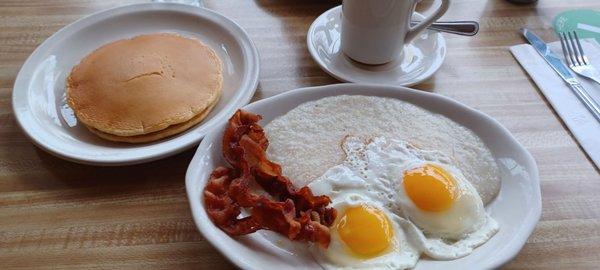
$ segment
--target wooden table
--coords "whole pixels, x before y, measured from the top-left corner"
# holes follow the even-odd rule
[[[18,127],[11,110],[11,92],[16,75],[26,58],[44,40],[66,24],[95,11],[137,1],[45,0],[0,0],[0,269],[17,268],[177,268],[234,268],[198,232],[192,220],[184,186],[184,175],[194,150],[152,163],[128,167],[104,168],[80,165],[56,158],[33,146]],[[445,35],[449,51],[445,63],[435,76],[415,87],[451,97],[491,115],[507,127],[534,156],[539,166],[542,185],[543,209],[541,221],[521,253],[505,268],[596,268],[600,263],[600,175],[524,71],[512,57],[506,47],[523,42],[516,29],[527,25],[548,40],[555,40],[551,28],[552,17],[565,10],[576,8],[600,8],[599,0],[540,0],[537,6],[516,6],[501,0],[453,0],[445,19],[478,19],[481,24],[481,32],[474,38]],[[246,29],[257,45],[261,58],[261,77],[254,101],[299,87],[329,84],[338,82],[320,69],[309,55],[305,43],[305,36],[310,24],[319,14],[336,5],[339,1],[256,0],[205,0],[205,6],[229,17]]]

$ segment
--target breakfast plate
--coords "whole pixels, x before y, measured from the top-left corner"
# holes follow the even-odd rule
[[[257,50],[245,31],[238,25],[222,15],[207,9],[186,5],[167,3],[146,3],[119,7],[99,12],[81,19],[63,28],[42,43],[25,62],[18,75],[14,87],[12,101],[17,121],[30,139],[41,148],[57,156],[80,163],[99,165],[125,165],[145,162],[165,157],[176,153],[195,145],[214,127],[224,121],[233,114],[236,109],[250,101],[257,86],[259,73],[259,59]],[[213,49],[222,61],[223,83],[221,97],[207,117],[199,124],[176,136],[154,142],[141,144],[132,144],[118,143],[102,140],[87,130],[78,120],[66,102],[65,81],[71,70],[84,56],[101,46],[113,41],[151,33],[170,33],[201,40],[205,44]]]
[[[409,43],[405,45],[402,53],[398,59],[384,65],[367,65],[356,62],[344,55],[340,48],[341,34],[341,6],[337,6],[320,15],[311,25],[307,34],[307,44],[310,54],[321,68],[335,78],[345,82],[381,84],[401,86],[409,86],[417,84],[429,78],[441,67],[446,55],[446,45],[445,40],[441,33],[430,30],[425,30]],[[424,18],[420,13],[414,13],[414,19],[419,20]]]
[[[341,95],[383,97],[406,102],[420,107],[430,112],[439,114],[471,130],[489,150],[493,159],[498,166],[501,185],[498,195],[485,207],[485,212],[499,224],[499,231],[486,242],[464,257],[452,260],[435,260],[422,256],[414,269],[490,269],[502,266],[518,253],[537,224],[541,213],[541,198],[537,166],[531,154],[520,145],[507,129],[501,126],[497,121],[482,113],[441,95],[400,87],[366,84],[339,84],[325,86],[298,89],[243,106],[243,110],[262,115],[262,120],[258,123],[263,126],[275,122],[296,107],[311,102]],[[212,132],[207,135],[198,148],[186,174],[186,187],[194,220],[201,233],[208,240],[233,263],[244,269],[263,269],[268,268],[295,269],[312,269],[321,267],[303,242],[293,242],[273,232],[261,230],[255,233],[236,237],[231,237],[212,223],[206,210],[203,192],[210,174],[216,167],[227,165],[222,156],[222,139],[227,123],[222,121]],[[323,107],[315,107],[317,111]]]

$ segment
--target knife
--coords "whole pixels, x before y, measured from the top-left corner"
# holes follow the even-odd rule
[[[522,33],[532,46],[558,74],[568,85],[597,120],[600,121],[600,105],[594,100],[580,83],[569,70],[567,66],[552,52],[547,44],[540,38],[527,28],[521,28]]]

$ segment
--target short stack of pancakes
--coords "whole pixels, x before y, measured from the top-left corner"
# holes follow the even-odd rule
[[[173,34],[150,34],[117,41],[104,45],[87,56],[74,68],[67,80],[67,101],[77,117],[90,131],[102,138],[113,141],[132,143],[145,143],[165,138],[180,133],[201,122],[218,102],[221,92],[223,78],[221,61],[213,50],[196,39],[188,38]]]

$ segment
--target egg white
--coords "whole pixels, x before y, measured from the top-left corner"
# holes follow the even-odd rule
[[[460,258],[471,254],[475,248],[487,242],[499,229],[498,223],[486,214],[485,223],[472,232],[464,235],[458,240],[454,241],[438,237],[430,236],[425,235],[422,230],[413,223],[405,219],[400,218],[398,220],[411,242],[417,249],[433,259],[440,260],[450,260]]]

